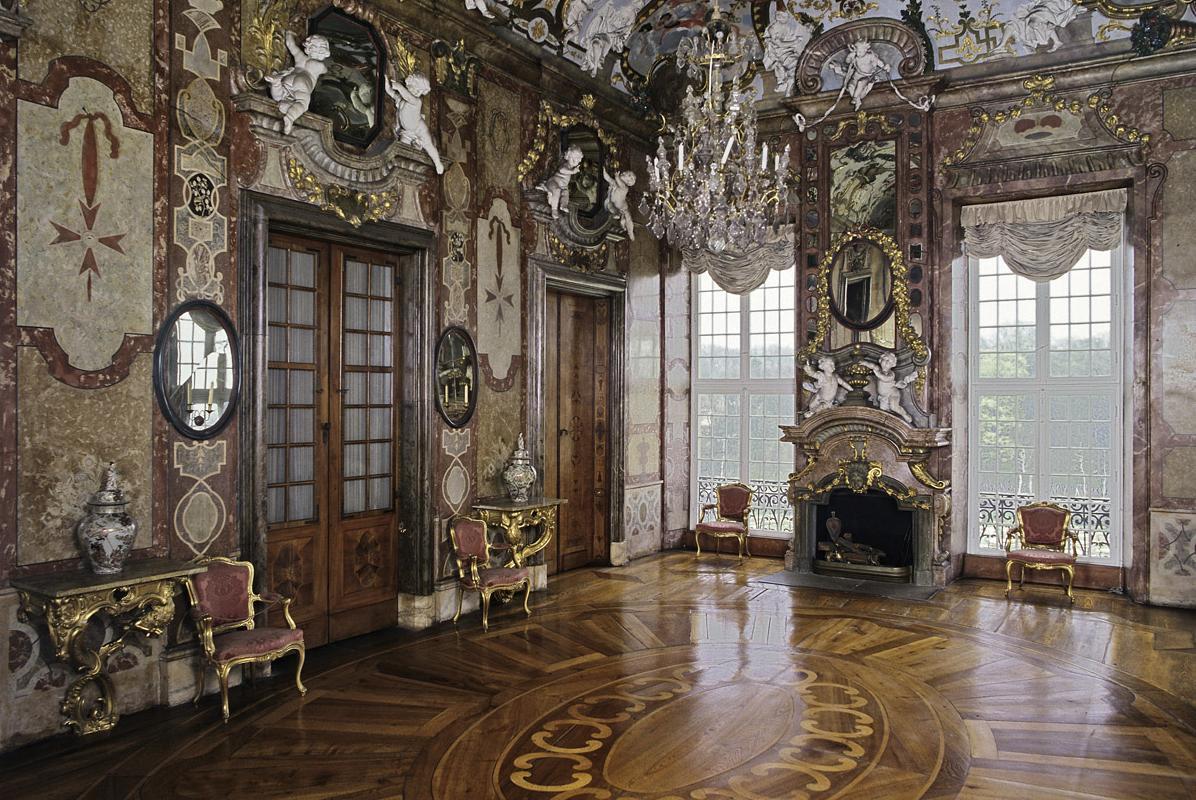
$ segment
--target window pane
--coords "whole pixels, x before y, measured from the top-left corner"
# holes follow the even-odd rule
[[[1071,270],[1048,284],[1051,329],[1049,365],[1051,377],[1078,378],[1111,376],[1114,350],[1112,319],[1113,309],[1112,286],[1107,252],[1099,259],[1096,251],[1089,251]]]
[[[724,291],[715,284],[708,274],[698,275],[698,379],[735,379],[740,377],[740,298]]]
[[[780,442],[781,432],[778,426],[794,424],[795,418],[795,397],[791,392],[787,394],[751,394],[749,401],[749,483],[753,489],[753,512],[750,525],[752,529],[779,532],[792,532],[793,510],[787,499],[786,492],[788,475],[794,470],[794,445]]]
[[[790,378],[794,377],[796,332],[794,325],[795,295],[795,269],[772,271],[762,286],[748,296],[750,335],[749,347],[750,365],[749,374],[751,378],[770,379]]]
[[[698,483],[700,498],[713,498],[713,488],[722,483],[740,480],[740,394],[708,394],[702,393],[697,398],[695,476]],[[713,499],[700,499],[700,502],[713,502]]]
[[[1035,394],[982,394],[976,397],[978,413],[974,422],[978,428],[978,449],[973,455],[979,462],[977,492],[980,529],[979,545],[983,548],[999,549],[1004,547],[1006,534],[1016,523],[1014,515],[1017,507],[1033,502],[1036,497],[1035,478],[1037,471],[1037,419]]]
[[[1000,258],[982,261],[984,267],[977,282],[978,318],[978,374],[981,379],[1031,379],[1035,373],[1036,327],[1035,285],[1033,281],[1014,274]]]

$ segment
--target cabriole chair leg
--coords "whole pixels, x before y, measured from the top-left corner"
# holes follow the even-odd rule
[[[230,718],[228,691],[229,668],[225,666],[217,666],[217,672],[220,685],[222,709],[223,720],[226,724]]]
[[[530,617],[530,610],[529,605],[530,593],[531,589],[530,578],[529,578],[526,583],[525,595],[524,600],[524,605],[525,615]]]
[[[302,682],[301,675],[305,660],[305,648],[301,646],[298,650],[298,660],[295,677],[296,688],[302,696],[306,694],[307,690],[305,686]]]
[[[1005,593],[1005,597],[1008,599],[1012,590],[1012,570],[1014,563],[1012,560],[1007,560],[1006,564],[1007,586]]]
[[[457,609],[452,622],[456,625],[461,614],[463,601],[464,588],[458,583],[457,592]]]

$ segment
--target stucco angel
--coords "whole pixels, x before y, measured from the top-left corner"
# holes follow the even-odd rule
[[[629,170],[620,172],[612,177],[603,167],[603,173],[608,185],[607,197],[604,205],[608,212],[618,219],[629,240],[634,240],[634,225],[629,206],[629,192],[636,180],[636,174]]]
[[[573,144],[565,153],[561,164],[553,175],[541,183],[536,187],[546,192],[553,219],[559,218],[559,212],[567,207],[569,196],[569,185],[572,177],[580,171],[584,156],[581,148]]]
[[[610,52],[620,50],[624,47],[631,32],[638,10],[636,4],[624,4],[617,0],[610,0],[586,23],[577,38],[585,50],[583,66],[591,76],[596,76]]]
[[[844,78],[844,89],[851,96],[854,109],[859,110],[865,97],[869,94],[875,84],[889,79],[893,68],[878,55],[869,41],[862,40],[851,43],[848,47],[842,64],[836,61],[827,62],[830,69]]]
[[[813,35],[813,29],[802,22],[789,9],[783,0],[778,0],[774,14],[762,37],[764,46],[763,65],[765,69],[772,71],[778,90],[788,95],[792,95],[797,64],[800,57]]]
[[[812,394],[805,415],[807,417],[819,412],[833,407],[838,404],[840,389],[851,392],[851,386],[836,373],[834,361],[828,356],[822,356],[818,361],[817,371],[808,363],[803,365],[804,371],[812,380],[803,382],[802,387]]]
[[[1071,0],[1030,0],[1017,8],[1011,21],[1005,25],[1002,48],[1010,52],[1015,52],[1012,45],[1015,40],[1032,52],[1038,47],[1049,46],[1050,51],[1056,50],[1060,45],[1059,31],[1075,19],[1081,7]]]
[[[430,84],[426,76],[418,72],[412,72],[400,84],[392,81],[389,75],[385,79],[385,90],[395,103],[396,113],[395,135],[402,143],[418,146],[431,158],[438,174],[444,173],[444,167],[437,147],[423,115],[422,98],[430,92]]]
[[[877,388],[876,405],[881,410],[896,414],[908,424],[912,424],[912,418],[902,406],[902,391],[916,379],[916,370],[901,378],[897,378],[895,370],[897,362],[896,354],[886,351],[879,357],[879,364],[871,362],[862,362],[865,366],[871,369],[876,378]]]
[[[486,19],[492,19],[496,16],[487,8],[486,0],[464,0],[464,3],[466,10],[475,10],[482,14]]]
[[[328,70],[324,62],[330,57],[330,47],[327,39],[320,35],[308,36],[301,48],[292,32],[288,31],[285,38],[287,47],[293,59],[293,66],[265,77],[272,97],[276,101],[279,111],[283,116],[283,134],[290,134],[294,123],[309,107],[312,95],[319,79]]]

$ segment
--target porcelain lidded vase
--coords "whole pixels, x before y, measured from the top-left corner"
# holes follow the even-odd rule
[[[81,548],[92,571],[97,574],[115,574],[120,572],[132,548],[137,528],[136,523],[126,510],[129,502],[119,485],[114,461],[108,463],[101,489],[93,494],[87,504],[88,513],[77,525],[76,534]]]
[[[521,432],[518,438],[516,449],[506,464],[501,474],[503,483],[511,500],[518,502],[526,502],[529,498],[529,490],[535,481],[537,473],[531,462],[531,457],[525,446],[524,436]]]

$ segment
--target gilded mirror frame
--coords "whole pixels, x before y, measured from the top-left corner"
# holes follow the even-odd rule
[[[912,352],[916,363],[923,364],[929,362],[929,351],[925,342],[915,331],[910,320],[911,313],[907,267],[899,244],[885,232],[870,227],[843,231],[835,235],[819,264],[815,289],[816,304],[815,313],[815,334],[800,351],[799,358],[810,359],[822,352],[829,334],[832,318],[842,322],[832,306],[830,281],[837,258],[847,244],[860,240],[868,241],[879,247],[889,261],[891,292],[889,304],[899,335]],[[881,314],[878,323],[869,327],[874,329],[888,320],[889,314]],[[850,326],[857,331],[866,329]]]
[[[179,434],[193,440],[206,440],[218,436],[227,426],[234,417],[240,397],[242,373],[237,332],[232,320],[222,307],[206,299],[192,299],[175,306],[160,326],[155,343],[153,363],[153,376],[154,392],[161,412]],[[228,339],[232,373],[228,404],[215,424],[207,428],[198,429],[189,424],[188,420],[182,419],[172,405],[165,385],[167,346],[175,326],[184,313],[201,310],[212,315],[220,324]]]

